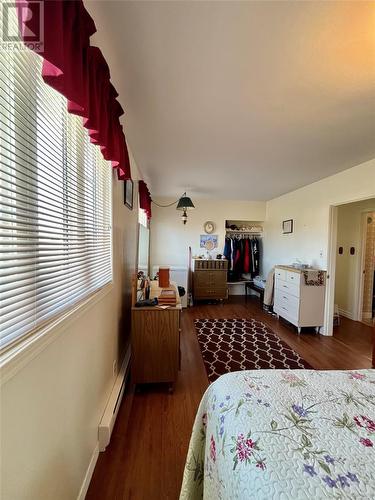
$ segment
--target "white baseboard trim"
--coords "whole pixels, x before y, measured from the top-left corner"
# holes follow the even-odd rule
[[[99,444],[97,443],[93,453],[87,470],[81,487],[78,495],[77,500],[84,500],[86,496],[89,486],[95,467],[99,454]]]
[[[343,316],[349,319],[354,320],[355,320],[353,315],[354,314],[349,311],[344,310],[340,308],[339,307],[339,312],[340,316]]]

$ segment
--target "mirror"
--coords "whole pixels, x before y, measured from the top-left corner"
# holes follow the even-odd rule
[[[142,224],[139,224],[138,252],[138,272],[142,270],[146,277],[149,276],[149,252],[150,234],[150,230]]]

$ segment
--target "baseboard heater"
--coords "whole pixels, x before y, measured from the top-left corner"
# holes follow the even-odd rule
[[[129,345],[122,364],[109,398],[109,399],[99,426],[98,432],[99,448],[100,452],[104,452],[110,441],[111,436],[117,416],[123,395],[130,366],[131,349]]]

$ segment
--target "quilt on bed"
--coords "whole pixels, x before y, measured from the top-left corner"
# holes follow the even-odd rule
[[[194,425],[186,463],[180,499],[289,499],[352,498],[375,499],[375,370],[344,371],[276,370],[255,370],[230,373],[222,376],[208,388],[201,402]]]

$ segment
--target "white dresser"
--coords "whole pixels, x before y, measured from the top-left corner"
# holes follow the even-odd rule
[[[275,273],[274,312],[299,328],[297,333],[301,333],[301,327],[316,327],[317,333],[324,322],[325,287],[326,281],[326,272],[322,270],[323,276],[323,284],[319,285],[308,285],[302,270],[287,266],[275,266]]]

